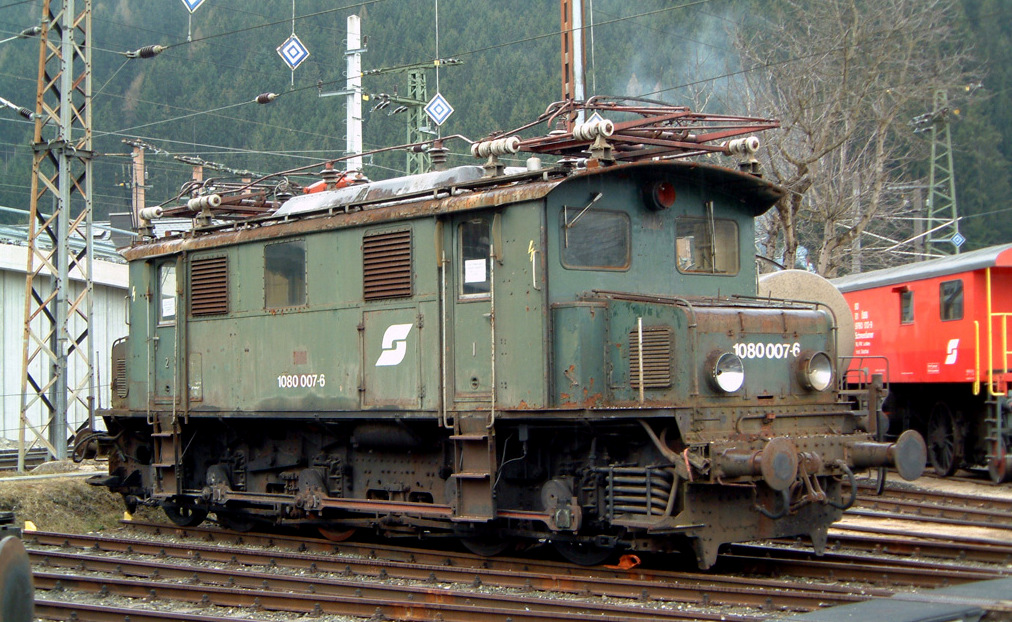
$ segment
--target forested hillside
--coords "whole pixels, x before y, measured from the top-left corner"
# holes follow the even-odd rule
[[[440,68],[437,88],[456,110],[439,132],[476,138],[529,123],[560,95],[560,20],[557,0],[374,0],[363,2],[295,0],[294,30],[311,55],[293,74],[274,50],[293,32],[293,0],[208,0],[191,16],[180,0],[92,0],[94,149],[94,204],[97,218],[129,208],[129,147],[120,141],[139,138],[166,153],[146,152],[148,205],[170,199],[190,176],[190,167],[171,156],[195,156],[236,169],[265,172],[289,169],[345,155],[344,98],[319,96],[345,88],[345,19],[351,14],[361,15],[367,50],[363,56],[365,93],[405,93],[408,74],[395,69],[452,58],[461,63]],[[712,112],[743,112],[777,117],[777,110],[762,110],[755,84],[785,79],[768,68],[772,59],[803,80],[824,48],[777,56],[775,37],[758,63],[742,44],[802,20],[818,0],[751,1],[585,0],[592,28],[587,31],[588,93],[641,96]],[[970,248],[1012,240],[1008,215],[1012,150],[1012,112],[1006,104],[1012,82],[1012,11],[1003,0],[955,0],[943,3],[951,32],[937,39],[960,57],[960,73],[937,78],[952,89],[955,166],[963,232]],[[33,126],[8,109],[0,109],[0,152],[4,174],[0,184],[0,207],[28,210]],[[0,43],[0,97],[34,110],[39,42],[31,37]],[[363,103],[366,150],[406,143],[406,114],[392,114],[396,105],[372,111],[374,99]],[[902,141],[903,156],[887,167],[890,185],[925,183],[928,141],[911,133]],[[42,1],[0,0],[0,39],[39,23]],[[394,152],[366,158],[365,172],[371,179],[392,176],[404,169],[404,154]],[[827,234],[818,227],[800,228],[800,244],[815,252]],[[155,44],[168,46],[163,53],[151,59],[130,59],[122,53]],[[895,111],[904,122],[933,106],[929,98]],[[454,164],[470,162],[462,142],[450,143]],[[261,106],[252,101],[264,91],[280,94],[274,102]],[[436,70],[426,70],[429,97],[437,91]],[[880,3],[834,0],[862,11]],[[25,222],[19,215],[3,209],[0,222]],[[966,95],[965,78],[981,85]],[[883,194],[883,202],[910,200]],[[829,201],[825,193],[807,201]]]

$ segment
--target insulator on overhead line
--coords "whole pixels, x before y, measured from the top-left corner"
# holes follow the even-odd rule
[[[17,110],[18,114],[27,120],[31,120],[35,118],[35,114],[30,110],[24,107],[18,107]]]
[[[601,120],[595,120],[585,123],[577,125],[573,130],[573,137],[582,140],[592,140],[599,136],[610,137],[614,131],[614,123],[606,118]]]
[[[25,38],[39,35],[42,31],[42,28],[39,26],[34,26],[25,29],[21,31],[18,35],[18,37]]]
[[[165,50],[167,46],[157,45],[151,45],[149,46],[145,46],[137,50],[126,52],[123,54],[129,58],[140,58],[144,59],[151,58],[159,54]]]
[[[193,211],[198,211],[208,207],[213,208],[220,206],[221,202],[221,197],[217,194],[212,194],[191,199],[187,203],[187,208]]]
[[[258,104],[266,104],[274,101],[278,96],[278,94],[271,92],[266,92],[257,96],[254,101]]]
[[[741,138],[722,143],[726,154],[731,155],[750,155],[755,153],[759,150],[760,142],[756,136],[748,136],[750,137]]]
[[[497,156],[518,153],[520,141],[519,137],[511,136],[512,137],[501,138],[488,141],[482,141],[471,145],[471,152],[473,157],[483,158],[491,156]]]
[[[163,216],[163,208],[159,207],[147,207],[141,209],[139,213],[140,218],[144,220],[150,220],[160,218]]]

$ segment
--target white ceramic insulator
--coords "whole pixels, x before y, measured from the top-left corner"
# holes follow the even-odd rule
[[[542,169],[542,163],[539,157],[532,156],[526,160],[526,166],[528,171],[537,171]]]
[[[148,207],[146,208],[142,208],[139,213],[140,218],[144,220],[150,220],[154,219],[161,218],[163,214],[163,208],[159,207]]]
[[[750,155],[755,153],[759,150],[760,142],[756,136],[750,136],[743,138],[735,139],[728,142],[724,145],[726,153],[730,155]]]
[[[580,140],[592,140],[599,136],[610,137],[614,131],[614,123],[606,119],[592,121],[582,124],[576,126],[573,131],[573,136]]]
[[[487,141],[479,142],[471,146],[471,152],[473,156],[481,158],[489,157],[493,155],[497,156],[509,154],[515,154],[519,149],[520,141],[519,137],[513,136]]]
[[[217,194],[212,194],[210,195],[202,196],[191,199],[187,202],[187,206],[190,210],[197,211],[208,207],[213,208],[220,206],[221,202],[221,197]]]

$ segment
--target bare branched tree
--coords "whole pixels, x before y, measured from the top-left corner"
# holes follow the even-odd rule
[[[835,275],[852,249],[859,248],[861,233],[882,223],[889,204],[888,184],[902,180],[914,143],[908,120],[931,105],[933,91],[967,84],[968,47],[952,30],[954,6],[952,0],[780,0],[762,3],[764,19],[740,28],[736,42],[744,67],[754,69],[743,73],[749,109],[781,119],[782,129],[766,137],[767,172],[789,191],[778,207],[765,246],[770,257],[779,238],[786,266],[793,266],[802,243],[810,249],[817,272],[829,276]]]

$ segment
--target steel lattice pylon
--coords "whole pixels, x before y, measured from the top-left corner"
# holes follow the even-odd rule
[[[422,70],[413,70],[408,73],[408,88],[407,99],[416,103],[408,104],[407,139],[408,144],[423,142],[429,139],[428,134],[433,133],[429,129],[429,119],[424,111],[424,107],[428,100],[426,81],[426,76]],[[431,158],[428,153],[408,151],[406,158],[406,174],[410,175],[428,172],[431,168]]]
[[[950,113],[947,94],[943,89],[934,93],[934,111],[931,116],[931,163],[929,177],[929,192],[927,210],[927,229],[929,233],[926,241],[926,245],[929,256],[958,254],[960,244],[953,241],[959,237],[958,214],[953,166],[949,117]]]
[[[79,422],[93,417],[94,380],[91,363],[92,271],[93,249],[92,243],[91,0],[51,0],[61,7],[56,11],[49,0],[43,0],[41,43],[33,145],[34,153],[29,224],[22,383],[22,402],[19,435],[19,470],[23,470],[26,450],[42,443],[54,457],[61,459],[67,456],[67,440]]]

